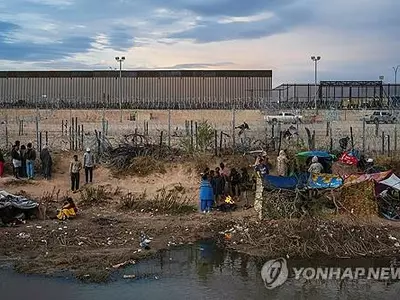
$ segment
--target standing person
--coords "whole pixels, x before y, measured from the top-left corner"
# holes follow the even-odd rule
[[[3,153],[1,149],[0,150],[0,179],[3,176],[4,172],[4,164],[5,162]]]
[[[216,183],[215,172],[214,170],[210,170],[208,174],[209,180],[211,185],[213,189],[213,193],[214,197],[213,196],[214,202],[215,204],[216,202]]]
[[[25,145],[21,145],[20,147],[21,163],[20,173],[20,177],[25,178],[27,177],[26,156],[26,147]]]
[[[13,159],[14,161],[14,157],[16,154],[15,152],[18,147],[19,149],[20,143],[19,139],[18,141],[17,139],[12,147],[11,154],[11,164],[13,168],[13,174],[16,178],[17,177],[16,174],[17,176],[16,170],[14,166]]]
[[[220,174],[220,169],[218,166],[215,171],[215,175],[214,179],[215,181],[215,200],[217,205],[218,205],[224,192],[225,185],[225,181],[224,177]]]
[[[258,156],[255,162],[254,167],[256,174],[256,188],[255,195],[254,208],[257,213],[260,220],[262,220],[264,215],[263,210],[264,210],[263,205],[263,201],[264,179],[264,175],[270,174],[269,173],[269,171],[267,163],[267,157],[265,156]]]
[[[239,197],[240,195],[240,185],[241,177],[239,172],[234,168],[232,168],[231,171],[230,176],[231,188],[232,192],[232,196],[236,196]]]
[[[202,175],[199,193],[200,203],[200,208],[203,213],[208,213],[211,211],[212,205],[214,201],[213,198],[214,198],[213,191],[211,184],[207,175],[205,174],[206,175]]]
[[[80,171],[82,168],[82,163],[78,160],[78,156],[74,154],[73,159],[70,164],[70,168],[71,184],[71,189],[74,193],[79,190],[80,175]]]
[[[279,156],[277,158],[277,175],[280,176],[288,176],[288,168],[289,160],[284,150],[282,150],[279,152]]]
[[[28,179],[33,179],[34,175],[34,166],[36,158],[36,152],[32,147],[32,143],[28,143],[27,146],[26,155],[25,153],[26,163],[26,171]]]
[[[94,156],[91,152],[90,148],[87,148],[85,153],[83,157],[83,164],[85,171],[85,179],[87,185],[89,182],[92,183],[93,177],[94,160]]]
[[[240,187],[242,194],[243,199],[245,200],[245,204],[244,207],[249,207],[248,201],[248,197],[247,193],[250,189],[251,191],[252,184],[247,168],[242,168],[241,171],[242,171],[241,178]]]
[[[40,153],[40,157],[42,164],[42,169],[43,175],[46,180],[50,180],[51,179],[52,163],[52,158],[47,145],[45,145],[41,151]]]
[[[312,174],[316,174],[323,173],[324,169],[321,163],[319,163],[317,155],[312,158],[312,162],[308,170],[308,172]]]
[[[14,170],[14,174],[15,178],[19,179],[20,178],[21,170],[20,171],[22,163],[21,160],[21,156],[19,146],[19,142],[18,140],[13,147],[12,152],[11,150],[12,163]],[[17,143],[18,142],[18,145]]]
[[[224,193],[229,194],[231,189],[230,180],[230,172],[229,167],[228,169],[222,161],[220,164],[220,173],[221,175],[224,179],[225,184],[224,189]]]

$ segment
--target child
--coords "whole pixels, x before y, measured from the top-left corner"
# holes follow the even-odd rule
[[[209,213],[211,210],[214,200],[214,196],[213,189],[209,180],[207,174],[202,175],[202,176],[199,193],[201,211],[204,213]]]

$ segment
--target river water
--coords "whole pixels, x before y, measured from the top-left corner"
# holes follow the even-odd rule
[[[18,274],[8,269],[0,269],[0,299],[5,300],[35,299],[48,300],[88,300],[94,299],[98,300],[165,299],[221,299],[225,300],[238,299],[312,299],[320,300],[343,299],[400,299],[400,282],[365,281],[313,281],[297,280],[290,278],[281,286],[271,290],[266,289],[262,280],[260,271],[264,262],[220,249],[209,241],[162,252],[158,256],[148,260],[139,262],[115,273],[112,277],[111,282],[104,284],[89,284],[81,283],[67,276],[51,277],[26,275]],[[376,265],[388,266],[386,261],[350,261],[332,261],[314,261],[293,262],[298,266],[323,265],[337,266],[343,263],[347,266]],[[136,275],[136,279],[123,279],[123,275]]]

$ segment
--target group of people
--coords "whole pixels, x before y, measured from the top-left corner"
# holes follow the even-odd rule
[[[37,159],[37,152],[33,147],[32,143],[27,143],[27,145],[21,145],[20,141],[17,140],[12,147],[11,154],[11,162],[13,169],[13,174],[15,178],[19,179],[21,178],[34,179],[36,174],[35,170],[35,166]],[[71,189],[74,193],[79,190],[80,180],[80,172],[82,168],[85,170],[85,175],[86,183],[92,183],[93,179],[93,170],[95,166],[95,158],[89,147],[83,155],[83,163],[78,160],[78,155],[74,155],[73,159],[70,164],[69,170],[71,179]],[[39,156],[41,167],[43,177],[48,180],[51,179],[53,160],[47,145],[45,145],[40,151]],[[4,173],[4,167],[5,161],[3,153],[0,150],[0,177],[2,177]]]
[[[13,174],[16,179],[23,178],[33,179],[35,175],[35,163],[37,159],[37,153],[33,146],[30,142],[25,145],[21,145],[20,141],[17,140],[12,147],[11,154],[11,161],[13,169]],[[42,170],[42,173],[45,179],[51,179],[52,158],[47,146],[46,144],[40,152],[40,158]],[[5,161],[2,152],[0,155],[1,166],[0,167],[0,176],[4,175],[4,165]]]
[[[207,168],[202,174],[199,193],[200,203],[200,210],[204,213],[210,212],[214,207],[218,207],[229,199],[233,199],[238,200],[243,197],[246,201],[245,206],[249,207],[247,195],[247,191],[251,190],[255,183],[255,197],[254,208],[261,213],[262,194],[264,187],[263,180],[264,176],[270,174],[270,165],[267,154],[268,153],[264,152],[257,156],[253,166],[254,170],[254,178],[249,175],[247,168],[242,168],[239,173],[234,167],[230,170],[222,163],[214,171]],[[276,175],[281,176],[289,176],[291,163],[286,150],[281,150],[277,158],[276,167]],[[324,166],[319,162],[318,157],[312,157],[308,168],[308,172],[313,174],[324,173]]]
[[[227,198],[230,200],[226,203],[234,204],[233,199],[239,200],[241,196],[246,200],[246,205],[248,205],[247,201],[247,192],[253,184],[246,168],[242,168],[240,173],[236,168],[229,169],[224,163],[220,163],[220,165],[213,170],[206,168],[202,174],[200,188],[200,208],[203,213],[207,213],[211,211],[213,207],[217,207],[225,203]]]
[[[70,163],[69,169],[71,181],[71,189],[74,193],[78,191],[80,186],[80,172],[84,167],[85,173],[85,180],[86,184],[92,183],[93,179],[93,170],[95,166],[95,159],[93,154],[90,148],[87,148],[83,156],[83,163],[78,159],[78,155],[73,155],[73,159]]]

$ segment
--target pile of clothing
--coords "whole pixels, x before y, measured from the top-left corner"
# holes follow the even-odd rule
[[[9,193],[5,191],[0,191],[0,219],[3,224],[15,224],[23,222],[30,217],[35,214],[39,205],[36,201],[26,198],[22,196],[17,196]]]

